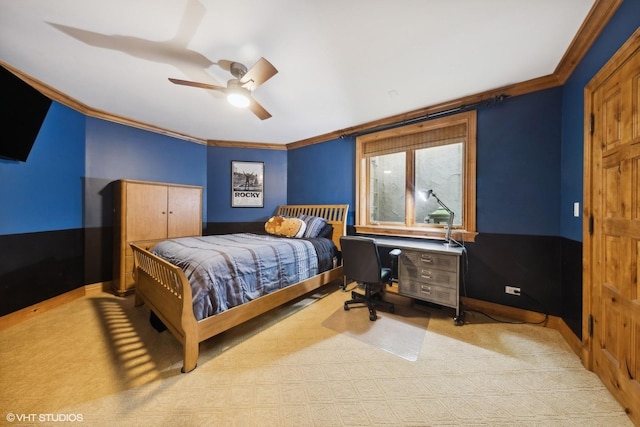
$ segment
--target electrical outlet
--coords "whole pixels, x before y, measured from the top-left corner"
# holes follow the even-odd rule
[[[520,296],[521,292],[521,290],[519,287],[507,286],[509,285],[505,286],[505,293],[508,294],[513,295]]]

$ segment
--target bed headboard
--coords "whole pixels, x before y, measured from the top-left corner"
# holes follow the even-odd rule
[[[346,234],[346,223],[349,204],[343,205],[282,205],[277,208],[276,215],[294,217],[301,215],[308,215],[321,217],[327,220],[333,227],[333,231],[332,240],[340,250],[340,237]]]

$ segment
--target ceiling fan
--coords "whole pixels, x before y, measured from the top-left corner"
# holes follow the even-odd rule
[[[222,92],[227,96],[227,100],[233,105],[237,107],[248,107],[256,116],[262,120],[269,119],[272,115],[251,96],[251,92],[259,86],[275,75],[278,71],[270,62],[261,57],[249,70],[245,65],[237,62],[231,62],[229,66],[229,71],[235,78],[228,80],[226,87],[206,83],[202,83],[183,80],[172,78],[168,78],[172,83],[182,85],[215,90]]]

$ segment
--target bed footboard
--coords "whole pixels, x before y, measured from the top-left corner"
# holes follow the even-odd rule
[[[136,305],[147,304],[171,332],[183,344],[184,360],[183,372],[189,372],[196,367],[199,349],[198,327],[193,313],[191,288],[183,271],[178,267],[154,255],[136,244],[131,244],[134,255],[135,291]]]

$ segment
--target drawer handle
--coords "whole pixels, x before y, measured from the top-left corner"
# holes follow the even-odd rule
[[[421,278],[430,280],[431,278],[432,280],[432,276],[430,274],[426,275],[425,274],[421,274]]]
[[[425,262],[432,262],[432,256],[428,254],[421,254],[421,260]]]
[[[426,286],[422,285],[421,287],[421,291],[424,293],[429,294],[431,293],[431,288],[430,286]]]

